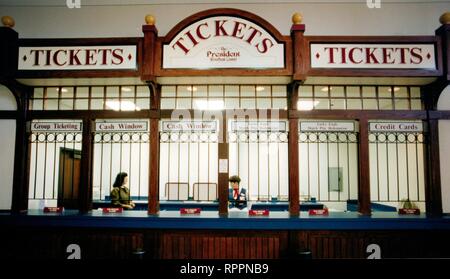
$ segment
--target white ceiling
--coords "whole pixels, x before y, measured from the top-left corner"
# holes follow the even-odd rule
[[[244,4],[249,3],[253,4],[258,3],[264,4],[265,3],[340,3],[344,4],[353,3],[360,3],[365,0],[228,0],[230,1],[222,0],[188,0],[190,1],[182,0],[78,0],[81,1],[81,5],[94,6],[140,5],[154,5],[187,4],[230,4],[235,3]],[[77,0],[0,0],[0,6],[66,6],[66,2],[69,1],[75,2]],[[450,3],[450,0],[381,0],[383,4],[390,3],[428,3],[432,2],[437,3]],[[367,0],[372,1],[374,0]]]

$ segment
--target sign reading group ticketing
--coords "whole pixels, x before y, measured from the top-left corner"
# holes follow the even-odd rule
[[[145,121],[131,121],[127,122],[97,122],[95,125],[95,130],[98,132],[109,132],[113,131],[122,132],[147,132],[148,130],[148,123]]]
[[[217,121],[176,121],[168,120],[166,121],[162,121],[161,127],[162,131],[167,132],[189,132],[193,131],[210,132],[216,132],[218,127],[217,125]]]
[[[76,46],[70,47],[66,46],[62,47],[55,46],[45,47],[19,47],[18,69],[21,70],[117,70],[130,69],[134,71],[137,67],[136,59],[137,53],[135,45],[126,45],[122,46]]]
[[[200,69],[223,68],[284,68],[284,43],[278,43],[276,39],[263,28],[250,21],[238,17],[228,16],[214,16],[196,22],[186,27],[167,44],[163,45],[163,68],[168,69],[177,69],[195,68]]]
[[[82,130],[82,123],[72,122],[32,122],[30,126],[32,132],[81,132]]]
[[[318,44],[312,43],[310,46],[311,50],[310,54],[311,64],[311,68],[350,68],[383,69],[425,69],[436,70],[436,64],[435,49],[433,44],[341,44]]]

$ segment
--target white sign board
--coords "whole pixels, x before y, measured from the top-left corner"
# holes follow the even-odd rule
[[[109,132],[113,131],[120,132],[147,132],[148,130],[148,122],[144,121],[131,121],[127,122],[96,122],[95,125],[95,131],[100,132]]]
[[[82,123],[72,122],[32,122],[30,127],[32,132],[81,132],[82,130]]]
[[[425,69],[436,70],[436,65],[435,48],[433,44],[348,44],[310,44],[311,68],[352,68],[375,69]]]
[[[321,131],[328,132],[335,131],[350,132],[354,132],[355,130],[355,122],[333,121],[300,121],[299,130],[303,132],[310,132]]]
[[[373,122],[369,123],[369,130],[372,132],[422,132],[423,130],[423,123],[419,122]]]
[[[188,26],[181,31],[167,44],[163,45],[163,69],[186,69],[190,68],[201,69],[224,68],[254,68],[258,69],[279,68],[284,68],[284,54],[285,48],[283,43],[278,43],[276,39],[263,28],[250,21],[238,17],[226,16],[213,16],[196,22]]]
[[[282,132],[287,131],[287,123],[284,121],[231,121],[230,125],[230,129],[232,132],[239,131],[278,131]]]
[[[228,173],[228,160],[226,159],[219,159],[219,173]]]
[[[133,70],[137,69],[137,49],[135,45],[125,45],[121,46],[64,46],[34,47],[19,47],[18,70],[118,70],[129,69]]]
[[[173,121],[169,120],[165,121],[163,119],[161,129],[166,132],[188,132],[193,131],[212,132],[216,132],[218,127],[217,125],[217,121]]]

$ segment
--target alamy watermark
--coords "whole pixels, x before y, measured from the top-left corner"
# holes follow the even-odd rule
[[[366,0],[366,3],[367,7],[371,9],[376,8],[381,8],[381,0]]]
[[[79,245],[77,244],[69,244],[66,249],[66,253],[69,253],[67,257],[67,259],[81,259],[81,249]]]
[[[367,258],[368,259],[381,259],[381,247],[377,244],[369,244],[366,249],[366,253],[370,253],[369,254]]]
[[[81,8],[81,0],[66,0],[66,4],[69,9],[77,8]]]

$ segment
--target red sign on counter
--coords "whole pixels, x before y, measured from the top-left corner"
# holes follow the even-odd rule
[[[323,209],[311,209],[308,211],[309,215],[325,215],[325,216],[329,215],[329,212],[327,208]]]
[[[180,214],[200,214],[201,212],[201,208],[180,208]]]
[[[400,208],[398,211],[399,214],[402,215],[420,215],[420,209],[414,209],[404,208]]]
[[[119,207],[121,208],[116,208],[112,207],[114,208],[103,208],[102,211],[104,213],[121,213],[123,212],[123,208]]]
[[[270,212],[270,211],[266,209],[264,210],[249,210],[249,215],[252,216],[268,216]]]
[[[44,207],[43,211],[45,212],[43,213],[62,213],[64,211],[64,207]]]

